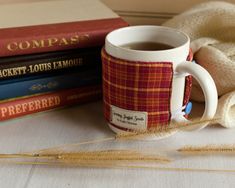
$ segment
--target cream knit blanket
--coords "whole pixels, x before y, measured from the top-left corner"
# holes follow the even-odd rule
[[[221,118],[218,123],[225,127],[235,127],[235,5],[224,2],[213,1],[200,4],[185,12],[177,16],[162,25],[176,28],[188,34],[191,39],[191,47],[194,53],[194,58],[198,64],[206,68],[213,78],[217,87],[219,97],[219,103],[216,116]],[[204,97],[200,86],[194,81],[192,93],[192,99],[198,101],[204,101]]]

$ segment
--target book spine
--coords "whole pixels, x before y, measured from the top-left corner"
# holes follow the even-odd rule
[[[100,84],[101,82],[101,74],[100,70],[93,69],[95,70],[88,70],[79,72],[62,74],[44,77],[44,75],[34,76],[29,77],[25,78],[6,80],[1,81],[0,84],[0,100],[30,95],[61,90],[71,88],[86,86],[96,84]]]
[[[62,71],[66,69],[71,69],[73,70],[77,68],[82,69],[86,69],[89,67],[96,67],[101,66],[100,63],[101,61],[100,56],[101,47],[95,48],[90,48],[75,50],[70,50],[58,52],[52,52],[40,54],[28,55],[8,57],[0,57],[0,80],[5,79],[34,75],[51,72],[57,72]]]
[[[120,18],[114,18],[110,19],[83,21],[66,23],[52,24],[11,28],[0,29],[0,57],[7,56],[12,56],[17,55],[39,53],[44,52],[64,50],[70,49],[91,47],[95,46],[99,46],[103,45],[105,40],[105,36],[111,31],[118,28],[127,26],[128,24]]]
[[[99,85],[94,85],[92,86],[84,87],[67,90],[45,94],[35,96],[31,96],[24,98],[20,98],[12,100],[6,101],[2,101],[0,104],[0,121],[2,121],[19,117],[27,115],[45,111],[59,108],[71,105],[88,102],[90,101],[94,101],[101,98],[101,86]]]

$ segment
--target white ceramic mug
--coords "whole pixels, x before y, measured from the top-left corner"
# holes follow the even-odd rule
[[[131,61],[156,62],[173,62],[173,67],[174,73],[172,87],[171,106],[170,108],[172,113],[182,108],[183,99],[184,95],[185,81],[185,76],[189,74],[193,76],[199,83],[204,93],[205,97],[206,106],[203,114],[202,119],[208,119],[213,118],[216,111],[218,101],[217,96],[217,92],[216,87],[212,78],[206,70],[198,64],[185,62],[189,53],[190,47],[190,39],[186,34],[175,29],[159,26],[132,26],[115,30],[108,34],[105,41],[105,49],[108,54],[114,57],[122,59]],[[171,49],[155,51],[148,51],[134,50],[123,47],[123,45],[130,43],[134,43],[137,42],[155,42],[167,44],[174,47]],[[200,129],[206,126],[206,124],[201,125],[193,126],[188,127],[188,130]],[[178,122],[182,120],[181,118],[174,117],[173,121],[174,120]],[[119,130],[111,125],[110,126],[115,132],[119,132]]]

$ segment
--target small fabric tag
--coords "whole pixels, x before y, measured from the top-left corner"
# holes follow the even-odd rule
[[[111,123],[118,126],[128,129],[136,130],[147,129],[147,121],[148,113],[146,112],[135,111],[123,109],[115,106],[111,105],[111,113],[110,115]]]

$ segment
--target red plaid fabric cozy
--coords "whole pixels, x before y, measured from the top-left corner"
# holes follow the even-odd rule
[[[103,49],[102,52],[102,60],[103,82],[103,91],[104,111],[104,115],[107,121],[110,123],[110,116],[111,110],[110,105],[114,105],[114,106],[128,110],[148,112],[148,128],[155,127],[159,125],[167,125],[171,118],[170,107],[170,103],[172,88],[173,70],[173,66],[171,62],[136,62],[119,59],[111,56]],[[191,89],[191,83],[192,79],[190,75],[186,79],[185,95],[183,105],[187,104],[188,102]],[[114,126],[120,129],[124,129],[122,128],[112,124]]]

